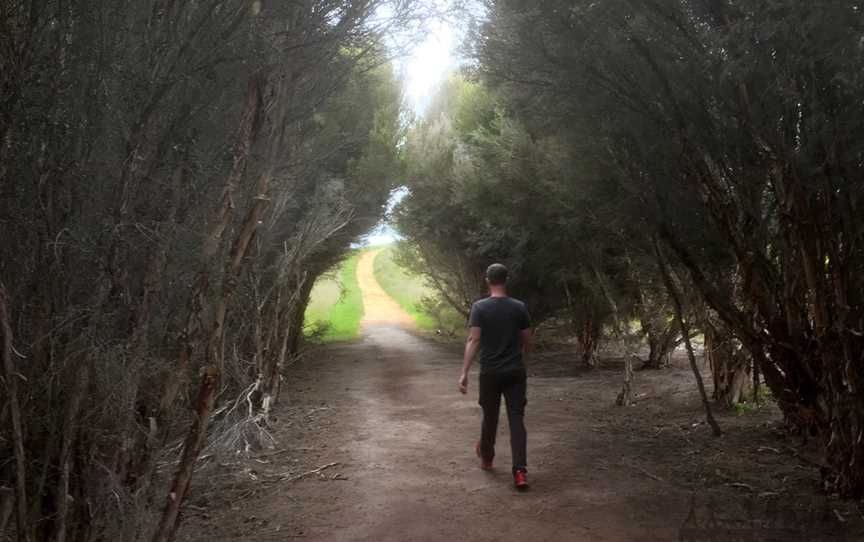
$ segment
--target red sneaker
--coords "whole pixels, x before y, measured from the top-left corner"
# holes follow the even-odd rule
[[[484,460],[481,453],[481,444],[478,440],[475,445],[475,450],[477,457],[481,459],[480,469],[485,470],[491,470],[493,467],[493,462]]]
[[[514,474],[514,483],[515,487],[519,490],[523,490],[527,489],[529,485],[527,479],[527,475],[526,471],[522,470],[517,470]]]

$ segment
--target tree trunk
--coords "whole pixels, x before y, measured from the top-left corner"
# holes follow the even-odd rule
[[[752,399],[754,404],[759,405],[760,403],[760,399],[759,395],[760,391],[760,378],[759,365],[754,361],[752,364]]]
[[[278,403],[281,391],[282,375],[285,364],[290,358],[298,353],[302,336],[305,311],[315,281],[303,277],[299,285],[295,284],[296,291],[284,302],[288,305],[281,313],[281,317],[274,319],[269,325],[278,329],[274,336],[278,338],[278,348],[271,348],[259,368],[259,372],[262,377],[261,394],[261,407],[266,416],[270,408]]]
[[[714,386],[713,393],[713,399],[730,408],[741,401],[744,397],[750,380],[750,360],[741,350],[736,347],[732,338],[724,335],[711,323],[706,323],[703,328],[705,339],[705,355],[711,369]]]
[[[289,335],[288,344],[288,354],[296,354],[300,351],[301,341],[303,337],[303,329],[305,322],[305,310],[308,304],[315,281],[308,277],[303,283],[297,304],[288,325],[288,331]]]
[[[172,377],[167,378],[161,399],[157,421],[162,424],[184,381],[192,356],[195,339],[202,330],[200,325],[205,319],[208,292],[211,285],[210,273],[225,232],[231,221],[234,211],[234,192],[243,177],[250,152],[257,133],[256,129],[262,105],[261,82],[258,77],[252,77],[248,82],[243,109],[232,150],[232,165],[224,181],[221,204],[217,216],[213,216],[213,224],[201,247],[201,267],[188,302],[189,307],[185,323],[177,338],[178,362]],[[219,350],[223,330],[224,309],[220,301],[215,308],[207,344],[206,360],[220,359]],[[226,290],[230,288],[230,278],[226,277],[221,300],[225,300]],[[236,245],[231,252],[232,261],[239,257]]]
[[[18,539],[25,542],[31,540],[27,511],[26,472],[26,460],[20,406],[18,398],[17,383],[20,377],[15,369],[12,358],[13,350],[13,333],[10,322],[7,293],[4,286],[0,283],[0,340],[0,355],[2,359],[5,385],[10,404],[11,429],[15,461],[16,516]]]
[[[12,488],[0,487],[0,533],[4,533],[15,508],[15,501],[16,503],[15,492]]]
[[[195,465],[206,438],[207,426],[215,404],[215,398],[219,380],[219,370],[214,367],[208,367],[204,372],[195,407],[195,416],[184,444],[183,453],[175,476],[156,532],[153,538],[153,542],[167,542],[171,540],[179,524],[181,506],[190,486]]]
[[[588,368],[596,368],[598,363],[597,356],[597,351],[599,347],[599,331],[597,324],[592,316],[588,316],[580,325],[577,331],[577,340],[581,364]]]
[[[690,329],[684,317],[681,299],[663,255],[658,242],[654,239],[654,249],[663,278],[672,300],[676,319],[680,327],[691,368],[695,378],[706,415],[706,420],[711,427],[714,435],[718,436],[722,435],[722,430],[714,418],[701,375],[697,364],[690,337]]]
[[[642,369],[661,369],[669,366],[671,354],[680,343],[678,331],[674,328],[678,326],[673,322],[669,324],[661,324],[657,322],[642,325],[649,347],[649,353],[648,360],[642,364]]]
[[[616,403],[619,406],[628,406],[632,404],[632,390],[633,366],[634,358],[629,356],[625,358],[624,379],[624,383],[622,389],[617,398]]]
[[[78,374],[72,396],[69,402],[64,420],[61,450],[59,460],[60,478],[55,495],[55,542],[65,542],[67,530],[67,517],[69,505],[70,473],[72,458],[72,449],[78,429],[77,427],[80,405],[86,393],[89,376],[88,367],[83,367]]]
[[[575,306],[568,283],[564,280],[563,285],[569,310],[571,314],[572,321],[575,325],[576,329],[576,333],[577,345],[581,362],[583,366],[593,369],[597,366],[597,361],[596,352],[599,346],[599,325],[596,320],[594,308],[589,301],[583,300],[580,307]]]

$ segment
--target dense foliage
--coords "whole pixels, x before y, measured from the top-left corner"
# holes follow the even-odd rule
[[[399,170],[400,90],[387,63],[382,35],[415,15],[410,1],[313,0],[299,3],[241,0],[161,1],[93,1],[0,1],[0,331],[3,371],[1,456],[0,486],[16,487],[14,520],[21,540],[166,540],[173,536],[198,453],[206,445],[232,450],[253,447],[278,396],[283,366],[297,351],[305,305],[315,278],[343,257],[352,242],[378,220]],[[13,522],[3,513],[0,533]]]
[[[469,89],[444,89],[440,105],[417,129],[409,149],[412,194],[401,209],[400,226],[420,247],[419,266],[438,276],[442,291],[461,292],[455,271],[477,278],[485,262],[500,258],[517,271],[516,293],[535,305],[539,314],[559,314],[567,299],[578,327],[596,320],[619,328],[623,317],[637,316],[646,330],[662,328],[670,319],[669,293],[692,291],[687,309],[707,336],[710,359],[726,368],[715,375],[720,384],[736,388],[752,362],[755,376],[763,375],[792,427],[821,436],[829,466],[825,482],[846,495],[864,496],[864,404],[858,391],[864,384],[864,242],[862,158],[864,66],[861,7],[853,2],[798,2],[793,0],[604,2],[488,0],[487,15],[473,39],[475,82],[459,83]],[[463,281],[471,291],[452,301],[464,304],[482,291],[476,282]],[[671,280],[661,280],[667,263]]]

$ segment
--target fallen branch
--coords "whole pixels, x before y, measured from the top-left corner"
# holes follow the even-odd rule
[[[293,477],[289,479],[290,482],[294,482],[299,480],[307,476],[315,474],[321,474],[325,469],[331,468],[340,464],[339,462],[334,462],[329,464],[321,466],[317,468],[298,475]]]
[[[268,458],[280,455],[294,450],[287,448],[282,449],[262,454],[260,454],[252,459],[261,459]]]
[[[829,469],[828,465],[820,461],[811,459],[801,454],[799,451],[794,448],[787,446],[786,449],[796,458],[810,465],[815,466],[821,469]]]
[[[653,474],[646,470],[645,469],[637,468],[641,473],[653,479],[658,482],[665,483],[664,479],[658,476]]]
[[[628,466],[638,471],[642,474],[654,480],[663,483],[667,482],[664,479],[656,475],[637,465],[628,464]]]

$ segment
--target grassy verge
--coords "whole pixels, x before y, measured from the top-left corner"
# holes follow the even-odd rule
[[[420,308],[421,298],[434,296],[435,292],[424,284],[421,278],[411,275],[393,261],[394,246],[390,246],[383,249],[376,257],[374,263],[374,276],[383,289],[407,312],[413,317],[418,328],[425,331],[433,331],[438,328],[438,324],[432,316]]]
[[[341,264],[335,274],[322,277],[314,286],[305,315],[307,335],[315,335],[321,332],[321,338],[326,341],[350,340],[358,336],[363,313],[362,297],[356,277],[357,262],[360,256],[359,250],[353,254]]]

